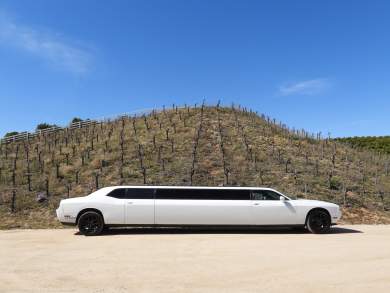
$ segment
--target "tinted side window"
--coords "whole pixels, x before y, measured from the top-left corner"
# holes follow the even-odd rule
[[[221,189],[217,190],[209,190],[211,191],[211,195],[213,198],[214,199],[233,200],[249,200],[250,198],[250,191],[248,190],[226,190]]]
[[[189,192],[188,191],[188,190],[170,189],[156,189],[156,199],[178,199],[184,196],[182,195]]]
[[[128,188],[126,194],[126,199],[153,199],[154,197],[154,189],[148,188]]]
[[[184,199],[193,200],[250,200],[250,190],[233,190],[211,189],[157,189],[156,194],[156,199],[181,199],[186,200]]]
[[[115,189],[108,194],[106,195],[108,196],[116,198],[120,198],[121,199],[125,198],[126,194],[126,189],[124,188],[119,188]]]
[[[280,195],[275,192],[268,190],[256,190],[252,191],[252,199],[255,200],[280,200]]]

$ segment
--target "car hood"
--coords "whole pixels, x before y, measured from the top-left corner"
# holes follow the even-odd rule
[[[326,207],[324,206],[331,207],[338,207],[338,205],[336,204],[324,201],[317,200],[301,199],[295,199],[297,200],[292,200],[296,203],[300,205],[307,206],[311,206]]]

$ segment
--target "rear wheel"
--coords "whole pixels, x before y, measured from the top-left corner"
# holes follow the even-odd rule
[[[104,223],[103,218],[99,213],[93,211],[89,211],[84,213],[80,216],[78,223],[78,226],[80,233],[86,236],[93,236],[98,235],[103,231],[104,227]]]
[[[306,225],[307,225],[307,229],[311,232],[317,234],[328,233],[330,230],[331,224],[331,220],[329,215],[326,211],[322,210],[314,210],[309,213]]]

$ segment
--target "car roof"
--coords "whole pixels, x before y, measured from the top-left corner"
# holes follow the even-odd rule
[[[119,185],[121,186],[116,186],[106,187],[103,189],[108,189],[108,188],[112,189],[121,188],[143,188],[164,189],[214,189],[235,190],[273,190],[275,189],[263,187],[230,187],[222,186],[224,187],[214,186],[216,187],[208,186],[148,186],[142,185],[138,186],[130,185]]]
[[[224,187],[196,186],[150,186],[142,185],[138,186],[130,185],[121,185],[117,186],[105,187],[94,192],[93,194],[100,195],[105,195],[110,192],[118,188],[127,188],[158,189],[193,189],[206,190],[210,189],[229,190],[268,190],[276,192],[280,194],[289,199],[291,199],[289,197],[280,192],[276,190],[271,188],[261,187]]]

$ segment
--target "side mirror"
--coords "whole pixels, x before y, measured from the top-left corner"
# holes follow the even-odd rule
[[[285,201],[286,200],[285,197],[281,196],[280,197],[279,199],[282,201]]]

